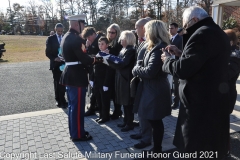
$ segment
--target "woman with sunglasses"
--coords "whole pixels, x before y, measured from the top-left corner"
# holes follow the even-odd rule
[[[111,24],[107,29],[107,37],[110,43],[109,44],[109,48],[108,46],[109,53],[113,55],[118,56],[122,48],[122,45],[118,42],[120,35],[120,28],[118,24],[114,23],[115,24]],[[111,68],[108,68],[108,72],[110,76],[109,77],[108,81],[108,85],[112,85],[113,87],[112,93],[112,97],[114,105],[114,110],[112,115],[110,116],[112,120],[119,119],[117,118],[121,117],[122,113],[121,109],[121,105],[115,103],[115,92],[114,88],[115,82],[115,69]]]

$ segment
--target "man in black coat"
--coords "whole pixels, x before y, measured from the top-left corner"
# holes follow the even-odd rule
[[[96,54],[100,51],[98,45],[98,40],[103,34],[99,32],[98,35],[94,27],[88,27],[84,29],[82,33],[82,37],[87,40],[86,44],[87,48],[87,54],[91,56],[96,56]],[[93,70],[93,66],[90,66],[89,69],[89,77],[91,89],[90,102],[90,106],[85,114],[85,116],[95,115],[96,105],[96,95],[95,95],[93,87],[94,83],[92,80],[93,80],[94,74]]]
[[[174,23],[171,23],[169,26],[169,32],[172,37],[171,38],[170,42],[171,44],[176,46],[178,49],[182,50],[182,36],[178,35],[177,30],[178,32],[178,24]],[[174,88],[173,92],[174,96],[172,105],[172,109],[174,109],[178,108],[180,100],[179,99],[179,95],[178,91],[179,81],[178,77],[174,76],[173,77],[173,82]],[[175,56],[175,59],[179,59],[179,57],[177,56]],[[171,83],[170,85],[172,85]]]
[[[85,104],[86,88],[88,85],[88,79],[87,75],[88,71],[87,69],[88,65],[91,65],[99,62],[97,58],[92,58],[86,54],[85,41],[79,35],[84,28],[84,26],[86,15],[82,14],[68,17],[69,21],[69,30],[64,36],[61,44],[61,48],[62,54],[65,60],[65,66],[64,70],[60,79],[60,83],[66,86],[67,93],[68,97],[68,102],[69,112],[68,117],[70,134],[72,141],[86,141],[92,139],[89,133],[84,130],[84,122]]]
[[[50,60],[50,70],[52,70],[54,82],[54,87],[55,95],[56,105],[60,107],[65,108],[67,107],[67,103],[65,99],[65,86],[59,84],[59,82],[62,72],[59,68],[64,62],[62,61],[61,60],[58,56],[61,40],[62,40],[63,26],[61,23],[57,23],[55,27],[56,34],[49,36],[46,42],[46,52],[45,50],[46,55]]]
[[[175,135],[175,138],[182,139],[183,144],[179,144],[178,148],[187,153],[197,153],[198,158],[202,155],[203,158],[207,159],[205,152],[212,154],[213,159],[222,159],[227,154],[229,137],[229,97],[228,74],[228,66],[230,51],[230,45],[228,37],[206,12],[206,11],[199,7],[190,7],[183,12],[183,23],[187,33],[183,35],[183,40],[184,48],[183,52],[175,47],[171,46],[165,48],[171,53],[180,56],[179,60],[172,59],[164,54],[162,54],[162,59],[164,62],[162,69],[166,72],[176,76],[180,78],[179,93],[180,99],[184,106],[180,108],[178,122],[176,129],[180,135]]]
[[[142,149],[150,145],[151,145],[152,137],[152,130],[151,125],[148,120],[147,120],[143,117],[141,117],[138,115],[140,126],[140,131],[139,133],[130,135],[131,138],[134,139],[140,139],[140,142],[134,145],[134,147],[138,149]],[[140,59],[140,61],[144,59],[143,58],[147,48],[145,33],[144,25],[149,21],[148,19],[144,18],[142,18],[137,21],[135,25],[136,32],[138,36],[138,44],[137,49],[136,64]],[[133,111],[134,113],[138,113],[138,109],[139,107],[138,105],[134,105]]]

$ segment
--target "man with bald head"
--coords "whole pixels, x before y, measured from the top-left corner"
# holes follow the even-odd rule
[[[62,54],[65,61],[65,67],[60,80],[60,84],[65,85],[67,93],[68,99],[69,114],[68,115],[70,137],[71,137],[72,141],[84,141],[91,140],[92,138],[89,133],[84,130],[84,121],[85,105],[85,101],[86,89],[88,85],[87,70],[86,66],[94,64],[100,61],[96,57],[92,58],[86,54],[85,42],[80,36],[80,34],[84,28],[85,21],[86,15],[82,14],[80,15],[76,15],[68,17],[69,21],[69,31],[65,35],[62,40],[61,47]]]
[[[145,44],[145,39],[146,41],[145,34],[144,26],[149,20],[150,22],[149,16],[148,19],[146,18],[139,19],[135,24],[136,33],[138,37],[138,43],[136,55],[136,59],[138,60],[142,59],[141,60],[143,59],[143,55],[144,53],[140,52],[143,47]],[[139,53],[143,53],[141,54]]]
[[[141,128],[139,133],[137,134],[130,135],[131,138],[134,139],[141,139],[140,142],[134,145],[135,148],[140,149],[144,148],[150,145],[151,145],[152,137],[152,131],[151,124],[145,119],[141,117],[139,117],[139,121],[140,125]],[[136,33],[138,37],[138,43],[136,55],[136,59],[137,61],[142,60],[147,47],[145,35],[144,25],[150,20],[149,16],[148,18],[143,18],[138,20],[135,25]],[[136,113],[138,112],[138,107],[140,106],[134,105],[133,112]]]

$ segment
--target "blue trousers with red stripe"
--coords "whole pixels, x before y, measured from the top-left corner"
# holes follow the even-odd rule
[[[66,88],[68,100],[68,106],[69,112],[68,116],[69,128],[70,136],[74,139],[76,139],[81,138],[85,136],[84,123],[85,104],[86,88],[87,87],[77,87],[67,86]]]

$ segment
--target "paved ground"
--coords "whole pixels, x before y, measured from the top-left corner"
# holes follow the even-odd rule
[[[47,70],[48,66],[48,62],[33,62],[35,63],[13,64],[2,65],[0,62],[0,75],[1,79],[0,83],[1,89],[0,95],[1,99],[0,108],[0,137],[0,159],[19,159],[17,156],[23,159],[51,159],[109,159],[112,154],[111,159],[132,159],[130,155],[141,152],[141,150],[135,150],[132,146],[139,141],[130,139],[128,135],[139,132],[139,127],[127,133],[122,133],[116,125],[121,122],[122,118],[102,125],[97,124],[94,120],[97,116],[85,117],[85,128],[93,137],[93,141],[73,143],[69,138],[67,115],[67,110],[58,109],[48,109],[55,108],[54,103],[52,80],[51,73]],[[173,149],[172,141],[174,133],[178,113],[178,109],[172,111],[172,115],[164,118],[165,131],[163,145],[163,150]],[[240,112],[234,111],[231,117],[231,132],[235,134],[232,135],[232,158],[237,159],[239,151],[239,134],[234,132],[240,131]],[[151,146],[145,149],[151,148]],[[169,159],[173,159],[171,156]]]
[[[43,62],[18,63],[10,63],[8,64],[0,62],[0,102],[1,100],[0,109],[0,116],[5,115],[35,111],[44,110],[54,108],[56,108],[54,99],[53,88],[53,83],[52,74],[49,70],[49,64],[48,60]]]

